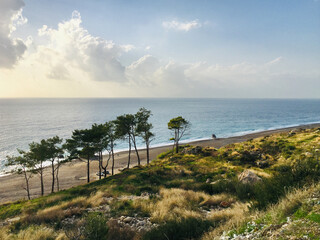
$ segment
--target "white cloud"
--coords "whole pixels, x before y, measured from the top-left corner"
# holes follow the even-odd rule
[[[180,22],[176,20],[168,21],[164,21],[162,24],[162,25],[164,28],[187,32],[191,30],[191,29],[200,28],[202,24],[196,19],[197,20],[190,21]]]
[[[48,28],[45,24],[38,32],[39,36],[47,38],[46,43],[40,46],[38,46],[36,54],[39,61],[44,61],[45,65],[52,66],[48,70],[48,75],[50,78],[63,79],[70,78],[66,76],[72,76],[71,72],[75,69],[84,71],[90,79],[98,81],[125,81],[124,73],[125,67],[117,60],[120,55],[135,48],[133,45],[117,45],[112,41],[108,41],[98,37],[93,36],[85,29],[81,26],[82,20],[79,12],[74,11],[70,20],[58,24],[58,29]]]
[[[11,68],[18,60],[22,56],[26,49],[26,46],[22,39],[12,37],[11,34],[15,31],[17,26],[21,25],[27,22],[27,19],[22,16],[22,7],[24,6],[24,2],[21,0],[1,0],[0,3],[0,68]]]
[[[0,80],[6,79],[6,81],[0,81],[0,96],[4,97],[9,96],[68,97],[261,97],[273,96],[274,88],[280,82],[289,88],[294,85],[282,79],[293,79],[297,84],[298,78],[305,79],[311,79],[310,82],[317,82],[312,79],[319,79],[320,73],[316,71],[307,75],[298,70],[283,67],[286,63],[282,57],[278,57],[260,64],[247,62],[242,62],[235,64],[224,65],[201,62],[186,63],[173,61],[164,61],[160,58],[151,55],[137,56],[139,49],[130,44],[123,45],[92,35],[82,25],[80,12],[74,11],[70,19],[58,23],[57,27],[51,28],[45,25],[38,31],[38,36],[30,37],[22,43],[19,55],[19,47],[13,44],[19,39],[12,39],[11,34],[18,25],[26,22],[21,13],[22,4],[12,7],[11,3],[20,3],[16,0],[11,0],[9,9],[15,9],[4,18],[0,14],[0,67],[4,67],[3,61],[9,67],[18,62],[13,69],[0,69]],[[186,31],[202,25],[196,20],[195,23],[189,22],[164,24],[166,27],[182,31]],[[119,59],[123,59],[126,63],[133,55],[138,57],[126,67]],[[10,47],[11,51],[3,51],[1,48],[5,42]],[[21,60],[17,61],[24,51],[25,46],[29,46]],[[140,48],[140,53],[151,48],[144,44],[145,48]],[[135,54],[126,54],[136,48]],[[0,13],[4,7],[0,5]],[[11,19],[4,22],[2,19]],[[311,91],[317,88],[312,86]],[[57,80],[70,80],[68,81],[55,81]]]
[[[276,59],[269,61],[271,62],[265,63],[268,65],[272,65],[277,63],[281,61],[282,61],[283,58],[280,56],[281,57],[277,57]]]
[[[134,62],[126,68],[126,77],[130,82],[133,85],[145,85],[150,86],[154,85],[154,81],[156,76],[157,68],[161,67],[160,63],[158,59],[150,55],[146,55]]]

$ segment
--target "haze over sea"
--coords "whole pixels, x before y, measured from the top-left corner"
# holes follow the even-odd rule
[[[259,131],[306,124],[320,122],[320,99],[157,99],[143,98],[139,99],[118,98],[114,99],[0,99],[0,173],[5,170],[4,164],[7,155],[17,155],[16,148],[27,149],[29,143],[57,135],[65,139],[71,136],[73,130],[88,128],[94,123],[103,123],[113,119],[122,114],[137,112],[141,106],[153,111],[151,121],[154,127],[155,138],[151,145],[153,146],[169,144],[170,132],[167,128],[167,122],[172,118],[180,115],[190,121],[192,125],[188,135],[184,137],[183,141],[211,138],[212,132],[219,137],[227,137]],[[126,142],[118,141],[117,150],[123,150],[127,148]],[[139,141],[139,147],[144,147],[143,143]]]

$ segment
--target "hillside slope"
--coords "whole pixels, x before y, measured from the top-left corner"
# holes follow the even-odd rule
[[[29,201],[22,201],[0,205],[0,239],[183,239],[246,238],[252,235],[254,239],[276,239],[280,236],[285,238],[283,228],[302,229],[300,234],[297,230],[289,230],[298,237],[302,234],[308,239],[317,239],[319,224],[319,214],[318,195],[311,195],[317,193],[320,174],[319,152],[320,148],[320,129],[310,129],[272,135],[236,144],[232,144],[219,149],[183,146],[177,155],[169,151],[159,155],[150,165],[128,169],[119,174],[89,184],[83,185]],[[283,211],[283,215],[276,217],[268,217],[275,213]],[[294,194],[302,193],[299,199]],[[292,204],[289,199],[297,199]],[[278,208],[283,210],[273,210]]]

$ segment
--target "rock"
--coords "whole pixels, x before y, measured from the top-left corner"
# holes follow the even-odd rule
[[[133,218],[131,217],[127,217],[123,219],[123,222],[126,223],[130,223],[131,222]]]
[[[212,134],[212,139],[216,139],[217,138],[215,134]]]
[[[11,223],[16,222],[20,220],[20,217],[16,217],[14,218],[8,219],[7,222]]]
[[[289,137],[292,136],[296,135],[296,132],[294,131],[290,131],[288,134]]]
[[[194,155],[202,153],[202,147],[198,146],[190,148],[185,148],[182,152],[182,153],[187,154],[192,154]]]
[[[261,178],[251,171],[250,170],[246,170],[242,172],[238,177],[238,178],[240,182],[245,184],[249,184],[251,185],[256,183],[262,180],[261,179]]]
[[[231,203],[230,202],[222,201],[220,204],[221,207],[226,208],[230,207],[231,205]]]
[[[313,155],[312,153],[308,152],[307,153],[306,151],[305,156],[310,157],[314,156]]]

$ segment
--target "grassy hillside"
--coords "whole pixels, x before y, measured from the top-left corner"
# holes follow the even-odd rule
[[[28,201],[21,201],[0,205],[0,239],[202,239],[206,240],[220,237],[226,239],[257,234],[258,237],[268,239],[279,236],[285,239],[285,234],[279,230],[286,224],[286,231],[312,239],[318,239],[320,226],[319,219],[320,208],[319,191],[320,165],[319,161],[320,149],[320,128],[273,135],[227,146],[219,149],[182,146],[178,155],[170,151],[162,154],[148,166],[136,167],[105,179]],[[255,174],[256,182],[247,183],[238,177],[245,169]],[[281,235],[269,235],[278,231]]]

